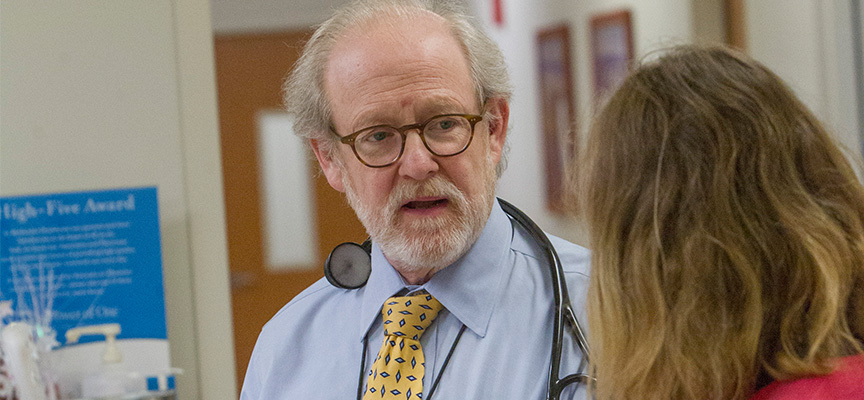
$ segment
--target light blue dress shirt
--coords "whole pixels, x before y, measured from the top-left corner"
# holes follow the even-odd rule
[[[530,236],[504,213],[496,201],[488,221],[477,242],[461,259],[437,273],[421,287],[437,298],[445,308],[420,339],[425,357],[424,398],[440,374],[440,382],[430,400],[480,399],[513,400],[545,399],[550,363],[554,311],[551,278],[543,253]],[[356,399],[359,386],[365,389],[366,378],[383,340],[381,310],[384,300],[406,288],[406,284],[384,257],[380,249],[373,243],[371,275],[366,286],[353,290],[335,288],[322,278],[288,303],[263,327],[250,360],[241,394],[241,400],[321,399]],[[584,300],[587,292],[589,252],[584,248],[555,237],[549,236],[562,261],[570,297],[580,322],[585,330]],[[566,334],[560,375],[578,372],[582,355],[570,335]],[[564,390],[562,399],[585,399],[585,388],[574,385]],[[463,323],[467,327],[443,373],[441,367]],[[368,343],[362,384],[360,367],[366,339]]]

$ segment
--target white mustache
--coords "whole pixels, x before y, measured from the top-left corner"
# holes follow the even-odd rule
[[[424,181],[402,181],[394,187],[388,200],[388,210],[394,213],[405,203],[419,197],[443,197],[450,200],[450,204],[459,207],[466,203],[466,197],[454,184],[442,176],[439,175]]]

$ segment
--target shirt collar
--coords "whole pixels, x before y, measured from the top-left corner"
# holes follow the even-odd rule
[[[504,279],[513,267],[504,261],[512,240],[513,232],[512,223],[495,200],[488,220],[479,238],[466,254],[454,263],[438,272],[422,287],[433,295],[452,314],[476,334],[481,337],[485,336],[492,313],[503,288]],[[385,258],[379,247],[373,241],[372,252],[372,271],[364,291],[361,320],[368,322],[367,328],[360,333],[364,336],[377,319],[384,301],[405,287],[405,283]]]
[[[361,330],[360,334],[362,339],[377,319],[380,318],[380,313],[383,303],[390,297],[394,295],[402,289],[405,285],[401,276],[389,263],[386,259],[377,243],[373,242],[372,246],[371,255],[372,268],[369,279],[364,287],[363,300],[360,318],[360,321],[366,323],[366,329]]]

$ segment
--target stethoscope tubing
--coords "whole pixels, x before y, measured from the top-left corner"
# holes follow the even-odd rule
[[[575,383],[587,384],[595,378],[582,372],[560,377],[560,370],[565,326],[569,327],[582,354],[579,371],[584,371],[589,364],[589,351],[586,336],[579,323],[570,300],[559,255],[545,233],[527,215],[510,203],[502,199],[497,198],[503,210],[529,233],[544,253],[549,269],[552,281],[555,311],[547,393],[547,400],[559,400],[564,388]],[[426,398],[428,400],[434,392],[447,365],[465,329],[463,324]],[[357,399],[361,400],[363,395],[363,385],[368,347],[368,338],[364,337],[357,391]],[[325,274],[330,282],[335,286],[347,289],[355,289],[365,285],[365,281],[358,286],[341,284],[339,279],[330,276],[329,266],[330,256],[325,266]],[[361,245],[354,245],[361,247],[368,253],[372,243],[368,240]]]
[[[531,219],[515,206],[500,198],[498,200],[503,210],[525,228],[545,253],[552,280],[555,309],[555,318],[553,322],[553,339],[547,394],[547,400],[558,400],[564,388],[574,383],[586,383],[591,378],[586,374],[573,374],[560,378],[560,371],[561,356],[563,351],[563,345],[564,325],[569,325],[577,339],[577,343],[583,356],[582,365],[588,365],[589,351],[585,336],[575,316],[564,278],[563,268],[556,250],[549,240],[546,234]]]

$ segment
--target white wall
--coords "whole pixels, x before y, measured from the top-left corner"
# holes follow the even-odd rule
[[[649,51],[673,44],[691,41],[693,37],[691,0],[589,0],[577,2],[558,0],[503,0],[505,23],[500,27],[492,23],[490,2],[486,0],[470,0],[470,8],[501,47],[509,66],[514,89],[514,97],[511,104],[510,163],[499,183],[498,194],[522,208],[546,231],[581,244],[587,244],[587,239],[581,227],[570,217],[553,213],[547,210],[544,197],[545,193],[543,174],[542,124],[540,113],[535,38],[537,30],[564,23],[570,26],[572,49],[571,49],[578,132],[579,139],[583,141],[593,110],[592,68],[590,61],[590,20],[593,15],[629,8],[633,19],[634,52],[637,58]]]
[[[504,0],[506,24],[501,28],[491,23],[491,2],[484,0],[470,0],[470,6],[502,48],[508,61],[515,90],[511,113],[511,163],[499,186],[499,195],[521,206],[547,231],[583,244],[588,238],[572,219],[548,213],[544,206],[543,194],[541,132],[534,39],[537,30],[563,22],[569,24],[572,38],[578,133],[583,140],[593,113],[595,101],[592,97],[589,22],[592,15],[627,8],[632,11],[635,58],[639,58],[657,49],[687,42],[721,40],[722,15],[709,15],[723,11],[717,1],[708,4],[703,0],[585,0],[577,2],[557,0]],[[861,151],[853,70],[849,10],[849,0],[802,0],[791,3],[786,0],[749,0],[745,2],[750,54],[778,73],[832,130],[842,144],[848,148],[850,158],[857,164]]]
[[[558,17],[567,13],[566,7],[554,0],[522,1],[502,1],[504,22],[500,27],[492,23],[491,2],[484,0],[470,1],[471,9],[486,30],[500,46],[508,64],[514,93],[510,106],[510,117],[508,167],[499,181],[497,194],[523,210],[544,229],[554,234],[572,239],[576,229],[572,219],[555,215],[546,210],[545,199],[542,123],[540,113],[536,48],[535,43],[537,31],[562,22]],[[578,40],[579,32],[571,26],[571,41]]]
[[[853,52],[854,65],[852,73],[855,77],[857,107],[856,111],[857,116],[858,136],[861,141],[864,141],[864,3],[860,0],[852,0],[850,5],[853,12],[851,16],[852,21],[850,22],[853,40]],[[864,153],[864,145],[860,148]]]
[[[211,0],[213,30],[217,33],[224,34],[238,32],[263,32],[290,29],[306,29],[327,19],[332,14],[332,9],[345,3],[349,0]]]
[[[168,330],[173,365],[185,371],[177,380],[181,399],[223,399],[236,398],[224,223],[209,8],[206,0],[81,0],[67,3],[43,0],[3,0],[0,7],[0,196],[141,186],[158,186]]]
[[[790,7],[788,0],[747,0],[745,4],[748,35],[748,47],[750,55],[762,62],[788,83],[796,93],[828,127],[847,150],[847,154],[860,169],[861,159],[861,140],[859,132],[858,109],[855,93],[855,74],[863,74],[854,70],[852,33],[850,11],[850,0],[802,0],[794,2],[795,7]]]

